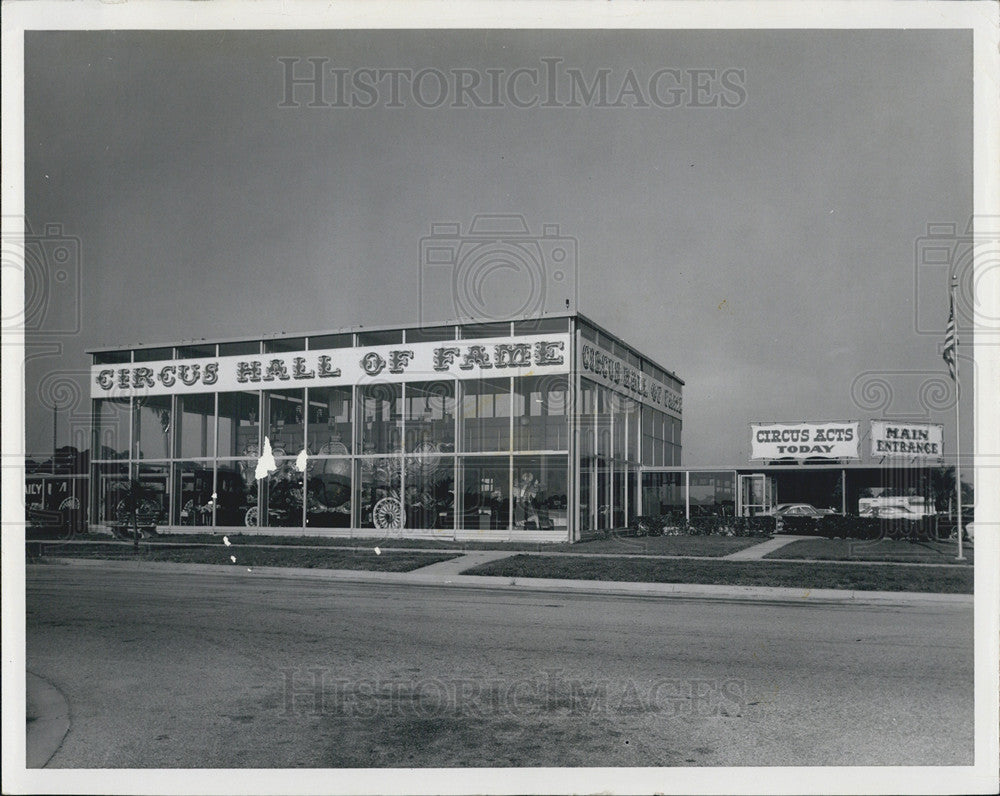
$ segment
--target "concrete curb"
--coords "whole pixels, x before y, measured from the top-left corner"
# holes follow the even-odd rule
[[[61,745],[70,727],[68,703],[61,693],[49,682],[30,672],[26,672],[26,711],[27,715],[26,750],[26,768],[44,768]]]
[[[250,570],[245,566],[66,558],[47,560],[52,564],[99,568],[116,571],[188,572],[194,574],[208,574],[218,577],[291,578],[304,580],[500,589],[520,591],[566,592],[668,598],[776,602],[801,605],[835,604],[884,606],[926,604],[962,606],[973,606],[974,595],[911,592],[857,591],[779,587],[740,586],[523,578],[490,576],[422,574],[420,570],[407,573],[280,567],[255,567]],[[49,563],[31,566],[43,567]]]

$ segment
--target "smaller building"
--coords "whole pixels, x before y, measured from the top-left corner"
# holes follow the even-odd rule
[[[642,484],[642,513],[647,515],[668,514],[688,518],[702,516],[753,516],[768,512],[781,503],[805,503],[844,514],[860,514],[865,499],[880,495],[919,498],[921,503],[934,507],[940,491],[940,467],[924,464],[876,464],[852,463],[765,464],[731,468],[654,467],[644,469]]]

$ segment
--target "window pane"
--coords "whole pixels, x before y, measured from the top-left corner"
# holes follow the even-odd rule
[[[126,464],[101,464],[96,469],[98,481],[97,490],[97,512],[96,523],[105,524],[116,520],[117,516],[116,508],[122,497],[122,489],[128,484],[128,468]]]
[[[685,473],[645,473],[642,477],[642,515],[671,515],[676,519],[683,519],[686,511],[684,493]]]
[[[305,350],[305,337],[296,337],[294,338],[284,338],[268,340],[263,341],[263,345],[264,353],[277,353],[301,351]]]
[[[462,420],[462,447],[464,451],[510,451],[511,382],[509,378],[497,379],[463,380],[461,384],[462,394],[461,416]]]
[[[581,383],[579,402],[579,416],[576,421],[579,427],[579,453],[582,459],[596,455],[596,424],[597,386],[585,379],[581,379]]]
[[[264,509],[260,522],[261,527],[301,527],[303,522],[302,514],[303,500],[303,474],[294,468],[294,459],[277,459],[278,468],[261,481],[261,505]]]
[[[214,503],[212,498],[213,488],[213,468],[211,463],[182,462],[174,465],[174,481],[173,486],[175,523],[184,526],[198,526],[209,527],[213,525]]]
[[[366,455],[396,452],[400,452],[402,442],[400,429],[402,394],[400,384],[381,383],[359,386],[358,391],[358,413],[361,438],[361,452]]]
[[[454,527],[454,472],[455,458],[451,456],[421,456],[404,458],[404,499],[405,527],[415,529],[450,529]]]
[[[460,457],[459,462],[459,471],[461,482],[461,500],[458,519],[459,527],[466,530],[508,530],[510,521],[510,461],[508,456],[490,457]]]
[[[310,459],[308,471],[307,506],[306,522],[308,526],[325,528],[334,527],[351,527],[351,461],[348,457],[340,459]]]
[[[143,488],[142,503],[145,512],[154,506],[157,525],[164,525],[168,524],[169,500],[170,495],[169,486],[169,467],[165,465],[143,465],[137,467],[138,479]]]
[[[400,493],[402,456],[388,456],[375,458],[366,458],[358,460],[356,465],[355,494],[359,509],[359,524],[361,528],[384,530],[402,528],[403,514]]]
[[[569,327],[569,317],[558,317],[556,318],[541,318],[530,320],[515,321],[513,327],[514,336],[523,335],[553,333],[564,333],[568,331]]]
[[[358,332],[358,346],[374,346],[396,344],[402,343],[402,329],[393,330],[362,332]]]
[[[315,336],[308,338],[308,344],[309,350],[319,350],[341,348],[349,348],[354,346],[353,333],[344,333],[342,334],[335,334]]]
[[[131,361],[131,351],[117,351],[99,352],[94,354],[94,364],[116,364],[127,363]]]
[[[128,458],[129,452],[130,403],[128,399],[96,399],[93,403],[94,443],[95,459],[109,459]]]
[[[733,516],[735,512],[735,473],[728,471],[717,472],[690,472],[690,500],[692,517],[697,516]]]
[[[215,344],[193,344],[179,347],[178,346],[176,356],[180,359],[187,359],[208,358],[216,356],[216,348]]]
[[[215,523],[216,527],[255,527],[259,524],[258,495],[258,484],[254,477],[256,464],[256,460],[245,459],[233,461],[220,461],[217,466],[215,490],[217,495],[216,504]]]
[[[440,381],[407,383],[405,387],[405,400],[404,417],[406,433],[405,450],[410,453],[440,454],[445,452],[450,453],[455,451],[454,438],[456,400],[455,395],[456,385],[454,379]]]
[[[175,437],[176,441],[176,454],[180,457],[214,457],[214,448],[215,398],[214,394],[177,395],[177,409]]]
[[[153,459],[161,459],[170,458],[171,408],[171,396],[148,396],[143,398],[138,398],[133,402],[134,410],[133,432],[136,458]]]
[[[273,455],[278,456],[286,455],[295,456],[304,448],[304,390],[271,390],[263,393],[267,408],[268,423],[266,433],[271,443]]]
[[[580,482],[579,505],[580,531],[588,531],[593,529],[593,517],[591,505],[595,475],[595,459],[590,456],[580,458]]]
[[[567,460],[565,456],[554,455],[535,457],[515,456],[513,461],[514,475],[513,504],[513,530],[565,530],[567,526]]]
[[[219,356],[255,355],[260,353],[260,341],[236,341],[238,342],[219,343]]]
[[[627,424],[626,435],[626,458],[630,461],[639,462],[639,420],[640,404],[633,399],[625,399],[624,405]]]
[[[473,339],[480,339],[498,337],[508,337],[511,335],[509,322],[501,322],[497,323],[489,323],[459,326],[460,339],[464,340]]]
[[[440,326],[438,327],[416,328],[406,330],[406,343],[450,341],[456,339],[456,330],[454,326]]]
[[[260,453],[260,433],[259,410],[260,393],[256,391],[224,392],[218,394],[218,451],[220,456],[248,456],[257,457]]]
[[[566,415],[568,380],[564,375],[515,378],[513,403],[514,419],[515,450],[568,450],[568,429]]]
[[[173,359],[173,347],[161,347],[159,348],[147,348],[133,350],[133,362],[144,362]]]
[[[348,387],[321,387],[308,389],[308,447],[311,455],[342,455],[351,453],[352,437],[352,389]]]

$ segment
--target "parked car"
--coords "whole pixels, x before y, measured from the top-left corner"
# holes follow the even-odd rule
[[[914,511],[908,507],[900,505],[888,505],[884,506],[876,506],[858,516],[876,517],[882,519],[898,519],[916,521],[920,521],[924,516],[922,513]]]
[[[802,503],[785,503],[778,504],[770,511],[764,513],[767,515],[782,518],[786,516],[811,517],[818,518],[833,511],[821,510],[816,508],[810,504]]]

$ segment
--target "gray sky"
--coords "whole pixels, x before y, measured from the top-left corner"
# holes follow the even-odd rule
[[[740,464],[748,457],[749,421],[843,420],[922,413],[920,386],[947,373],[939,353],[948,306],[944,271],[916,267],[915,248],[928,223],[966,224],[972,209],[972,34],[960,31],[426,31],[29,33],[26,40],[26,208],[35,231],[54,222],[80,241],[81,306],[53,291],[46,329],[81,318],[79,334],[29,336],[28,347],[52,338],[63,353],[29,360],[26,377],[27,449],[44,452],[51,446],[51,394],[61,373],[80,382],[77,413],[88,411],[85,347],[419,321],[420,240],[435,222],[469,222],[476,213],[520,213],[535,231],[550,223],[578,241],[578,308],[685,379],[683,463]],[[284,69],[278,57],[324,57],[337,69],[405,69],[542,70],[548,57],[590,79],[606,68],[614,95],[631,68],[642,86],[659,69],[743,70],[738,107],[690,107],[691,91],[679,107],[450,107],[390,107],[386,83],[374,108],[309,108],[304,90],[298,108],[281,108]],[[875,372],[889,384],[888,406],[859,399],[859,375]],[[925,417],[945,424],[945,450],[954,451],[954,412],[935,409]],[[963,450],[972,451],[970,378],[963,402]],[[68,443],[68,413],[61,416],[59,445]]]

